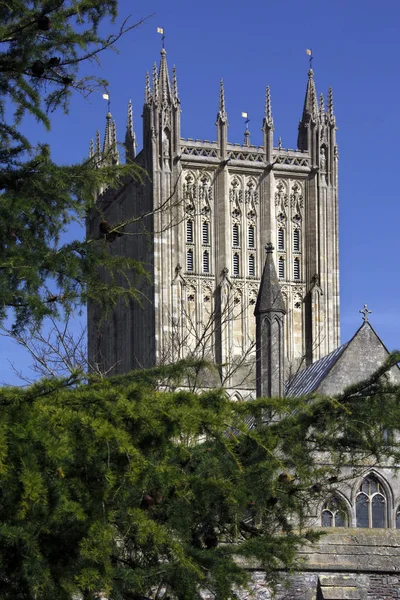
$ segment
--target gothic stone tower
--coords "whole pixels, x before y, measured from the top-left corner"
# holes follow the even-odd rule
[[[298,150],[287,150],[273,144],[274,127],[269,87],[266,91],[265,113],[262,125],[263,143],[261,147],[251,145],[248,131],[243,145],[228,143],[228,124],[223,85],[221,80],[216,128],[218,141],[182,139],[180,135],[180,106],[175,68],[170,82],[165,50],[163,48],[159,68],[154,65],[152,85],[147,74],[143,115],[143,149],[137,156],[131,105],[128,112],[128,127],[125,140],[126,154],[149,174],[144,183],[129,181],[118,191],[106,190],[98,197],[97,208],[88,220],[88,235],[96,235],[102,218],[113,224],[128,221],[123,235],[114,241],[110,250],[139,259],[149,272],[148,280],[136,281],[141,297],[140,302],[117,306],[112,317],[100,324],[95,306],[88,306],[89,358],[106,370],[125,372],[133,368],[174,361],[185,356],[204,357],[220,365],[219,377],[226,387],[247,393],[255,391],[256,326],[254,311],[264,265],[265,243],[273,243],[272,258],[275,265],[284,305],[284,351],[287,377],[301,365],[308,365],[335,349],[339,343],[338,200],[337,180],[338,158],[332,93],[329,89],[327,111],[322,98],[317,102],[313,71],[309,71],[303,114],[299,125]],[[116,140],[115,125],[108,114],[107,144],[111,147]],[[101,163],[100,141],[98,137],[96,152]]]

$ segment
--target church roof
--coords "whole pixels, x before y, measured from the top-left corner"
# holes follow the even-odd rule
[[[297,397],[309,394],[318,389],[319,386],[336,363],[350,342],[347,342],[324,357],[314,363],[309,367],[299,372],[287,383],[285,393],[286,397]]]

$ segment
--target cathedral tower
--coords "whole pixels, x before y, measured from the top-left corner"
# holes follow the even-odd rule
[[[221,383],[243,395],[254,393],[256,386],[256,325],[254,310],[264,267],[264,245],[270,241],[274,247],[267,256],[269,267],[274,263],[284,309],[281,313],[283,353],[287,367],[285,377],[334,350],[339,345],[339,302],[336,126],[330,89],[326,110],[322,99],[318,104],[313,71],[309,71],[304,107],[299,129],[297,151],[274,146],[274,128],[270,89],[266,89],[262,146],[251,145],[248,131],[243,145],[229,143],[228,138],[228,118],[223,81],[220,82],[215,141],[182,139],[180,135],[180,106],[175,68],[170,82],[166,52],[163,48],[159,66],[154,65],[152,81],[147,74],[143,115],[143,148],[137,155],[131,104],[128,110],[128,126],[125,140],[126,156],[145,169],[149,176],[144,183],[130,181],[118,192],[107,190],[98,197],[97,209],[88,220],[88,235],[96,234],[100,217],[111,223],[130,221],[123,236],[115,240],[112,250],[140,260],[149,273],[149,279],[134,283],[139,287],[141,302],[117,307],[111,319],[99,327],[95,307],[89,305],[89,359],[114,372],[125,372],[133,368],[174,361],[187,356],[210,359],[219,365]]]

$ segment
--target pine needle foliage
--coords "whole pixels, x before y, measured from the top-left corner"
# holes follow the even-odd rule
[[[118,165],[109,160],[99,169],[99,160],[90,160],[81,164],[59,166],[52,161],[48,145],[34,145],[24,134],[23,117],[33,117],[48,130],[51,124],[51,113],[56,110],[67,112],[71,93],[78,92],[85,96],[106,86],[107,82],[94,76],[80,77],[80,66],[97,61],[101,50],[112,48],[120,37],[141,23],[130,24],[126,20],[112,35],[104,36],[100,31],[117,18],[117,0],[11,0],[0,5],[0,307],[0,322],[11,309],[15,330],[20,331],[32,322],[40,322],[47,315],[55,316],[91,298],[111,306],[118,297],[136,297],[135,275],[144,275],[141,265],[134,261],[113,256],[110,250],[110,239],[100,235],[96,239],[66,243],[64,234],[73,221],[83,224],[86,213],[93,205],[95,196],[99,189],[122,186],[127,177],[143,177],[135,164]],[[126,285],[128,271],[132,285]],[[125,285],[118,284],[124,278]]]
[[[0,584],[3,597],[11,600],[96,599],[101,592],[110,600],[171,599],[200,600],[202,592],[221,600],[235,599],[239,589],[248,586],[251,566],[261,569],[272,586],[282,573],[300,567],[298,549],[317,540],[322,533],[312,530],[307,516],[337,487],[343,465],[357,452],[358,464],[385,456],[388,460],[399,461],[399,449],[393,426],[400,421],[400,390],[380,375],[336,398],[262,399],[241,403],[229,400],[221,389],[197,394],[187,391],[160,391],[160,381],[168,377],[178,379],[188,366],[176,365],[80,385],[78,375],[68,380],[41,381],[26,389],[4,388],[0,390]],[[392,355],[385,370],[397,362],[400,355]],[[321,455],[330,457],[321,464]]]

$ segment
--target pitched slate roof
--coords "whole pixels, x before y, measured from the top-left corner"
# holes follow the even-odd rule
[[[316,390],[328,374],[344,351],[350,342],[347,342],[324,357],[314,363],[308,368],[297,373],[286,385],[285,393],[286,397],[297,397],[309,394]]]

